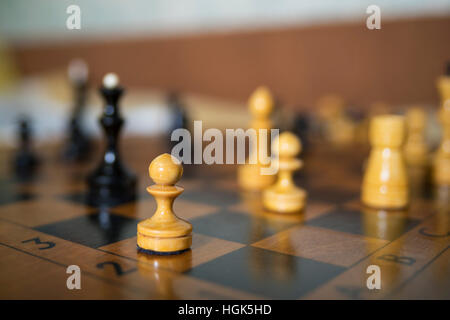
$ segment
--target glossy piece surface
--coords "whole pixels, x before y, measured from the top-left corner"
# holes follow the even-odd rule
[[[300,212],[304,207],[306,203],[306,191],[297,187],[294,183],[293,178],[293,174],[302,167],[303,163],[299,160],[295,158],[301,151],[301,142],[295,135],[290,132],[284,132],[275,139],[272,147],[273,153],[277,154],[279,158],[278,162],[279,168],[278,178],[275,184],[267,188],[263,193],[263,202],[265,207],[269,210],[282,213],[291,213]]]
[[[190,248],[192,243],[192,224],[177,217],[173,210],[173,204],[176,198],[182,193],[184,189],[175,185],[180,179],[183,172],[183,168],[176,158],[173,157],[169,154],[165,153],[155,158],[151,163],[149,167],[149,176],[156,184],[147,188],[147,192],[155,198],[157,205],[154,215],[150,218],[140,222],[137,227],[137,243],[138,247],[152,252],[171,253],[179,252]]]
[[[238,170],[238,183],[240,187],[245,190],[260,191],[273,184],[275,180],[275,175],[262,174],[262,169],[266,169],[270,166],[260,158],[269,156],[270,144],[270,131],[272,124],[270,117],[273,107],[273,98],[267,87],[258,87],[251,96],[248,103],[252,119],[250,124],[250,128],[255,130],[255,141],[249,145],[249,156],[246,160],[246,163],[240,166]],[[267,130],[267,135],[261,137],[260,129]]]
[[[372,148],[369,156],[368,163],[364,176],[361,189],[361,199],[364,204],[370,207],[385,209],[394,209],[403,208],[407,206],[409,202],[409,192],[408,177],[403,155],[402,147],[405,135],[405,124],[403,116],[389,115],[381,115],[373,118],[371,122],[370,133],[370,140]]]

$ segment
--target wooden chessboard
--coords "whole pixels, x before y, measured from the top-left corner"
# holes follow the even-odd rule
[[[59,149],[51,146],[40,149],[42,164],[38,175],[33,181],[21,182],[13,178],[8,165],[11,154],[6,150],[1,151],[0,236],[0,299],[7,299],[316,299],[347,299],[450,298],[449,214],[429,197],[416,196],[407,212],[387,212],[364,209],[358,204],[363,162],[367,152],[354,146],[342,149],[314,143],[304,157],[305,167],[295,181],[309,193],[307,209],[302,215],[279,215],[263,210],[258,194],[241,194],[236,184],[236,168],[232,166],[185,166],[186,174],[179,183],[186,191],[176,200],[175,210],[179,216],[192,222],[194,230],[192,250],[176,256],[149,256],[136,251],[136,223],[152,215],[155,208],[154,201],[144,190],[151,183],[146,168],[155,156],[165,151],[160,140],[145,138],[123,139],[121,146],[125,161],[139,176],[139,199],[135,202],[122,204],[109,208],[96,208],[85,205],[83,201],[85,174],[98,163],[96,157],[85,165],[67,165],[57,159]],[[366,286],[368,265],[378,265],[381,269],[382,286],[380,290],[369,290]],[[81,290],[68,290],[66,267],[77,264],[81,269]]]

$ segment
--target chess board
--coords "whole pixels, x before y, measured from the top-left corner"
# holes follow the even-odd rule
[[[179,255],[167,256],[153,256],[136,252],[136,225],[140,220],[150,217],[155,209],[155,202],[144,190],[151,182],[146,169],[153,158],[166,150],[160,139],[134,137],[121,140],[123,159],[139,177],[139,196],[137,201],[109,207],[91,207],[84,204],[85,185],[84,176],[97,164],[98,155],[84,165],[65,164],[58,159],[59,146],[39,147],[42,162],[37,176],[29,181],[19,181],[13,177],[9,168],[11,150],[2,150],[0,157],[2,163],[0,205],[0,299],[365,299],[450,298],[449,213],[430,196],[415,196],[408,211],[388,212],[365,209],[359,204],[359,196],[363,164],[368,151],[359,147],[336,148],[321,143],[312,145],[303,157],[305,166],[296,178],[296,183],[308,192],[307,210],[299,215],[282,215],[268,212],[262,209],[260,195],[241,192],[236,183],[236,166],[185,166],[185,174],[179,184],[186,190],[175,202],[175,213],[193,224],[193,249]],[[69,290],[66,286],[68,265],[78,265],[81,270],[81,290]],[[381,289],[369,290],[366,285],[369,265],[378,265],[381,271]]]

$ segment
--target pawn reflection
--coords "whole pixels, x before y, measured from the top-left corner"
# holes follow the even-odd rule
[[[175,290],[173,284],[173,282],[177,276],[177,273],[183,272],[192,268],[192,251],[189,250],[181,254],[175,255],[151,255],[143,253],[138,253],[138,270],[140,274],[154,282],[156,286],[156,299],[180,299]]]
[[[265,209],[262,202],[262,195],[258,192],[241,192],[241,197],[246,208],[246,211],[251,213],[250,241],[253,243],[276,234],[290,226],[303,222],[303,214],[279,214],[271,212]],[[269,275],[275,279],[281,281],[287,281],[293,278],[296,268],[294,256],[288,255],[261,255],[258,250],[251,250],[249,260],[256,277],[263,278]],[[292,251],[292,243],[290,237],[282,237],[278,243],[280,251],[287,252]]]
[[[362,208],[364,233],[367,237],[391,241],[392,241],[398,238],[405,232],[408,219],[408,212],[405,210],[383,210],[364,207]],[[380,266],[383,271],[382,282],[381,287],[384,292],[389,292],[391,287],[393,289],[401,278],[401,273],[404,271],[401,264],[392,263],[392,257],[401,256],[402,246],[403,248],[402,242],[397,242],[396,245],[391,245],[388,253],[371,255],[369,264],[371,264]],[[372,254],[374,249],[368,241],[367,246],[367,254]]]
[[[408,165],[407,169],[409,181],[410,197],[411,199],[420,198],[425,198],[429,196],[429,177],[430,171],[427,166],[418,166]]]
[[[450,187],[444,187],[436,193],[441,196],[435,199],[435,204],[437,211],[433,224],[427,229],[422,231],[426,236],[430,236],[435,239],[439,239],[448,243],[448,240],[450,236]],[[445,281],[449,278],[450,263],[448,259],[437,259],[435,263],[430,267],[433,268],[433,277],[431,280],[432,285],[436,292],[440,291],[448,294],[448,286]]]
[[[363,216],[363,220],[364,232],[366,236],[390,241],[394,240],[404,233],[404,232],[408,219],[407,210],[383,210],[365,207],[364,206],[362,210]]]
[[[433,198],[436,208],[441,211],[445,211],[449,209],[450,209],[450,186],[435,186],[433,190]]]

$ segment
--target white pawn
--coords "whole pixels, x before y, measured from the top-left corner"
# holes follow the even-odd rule
[[[297,136],[289,132],[284,132],[275,139],[272,148],[272,154],[278,154],[279,158],[278,162],[279,170],[278,179],[274,185],[266,189],[263,193],[263,205],[269,210],[282,213],[290,213],[299,212],[305,207],[307,194],[303,189],[299,188],[294,184],[293,177],[293,173],[298,170],[303,166],[303,162],[300,160],[295,158],[301,151],[301,142]]]

